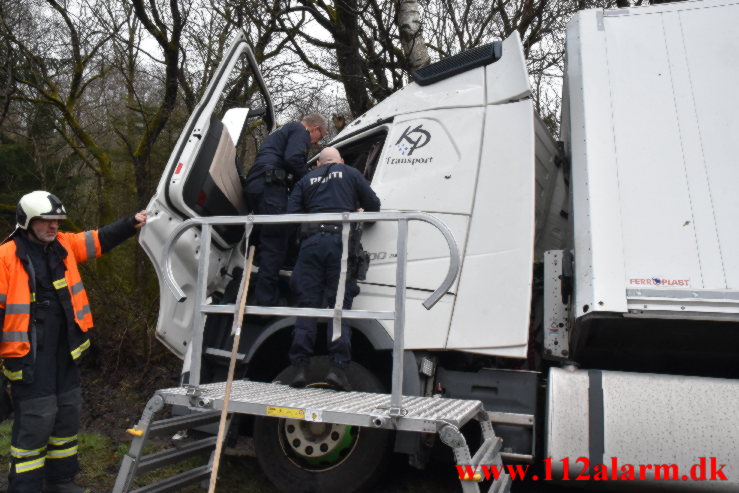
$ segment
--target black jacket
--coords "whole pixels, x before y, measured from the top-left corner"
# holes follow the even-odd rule
[[[295,186],[289,198],[287,213],[353,212],[361,207],[368,212],[375,212],[380,210],[380,200],[360,172],[356,169],[345,164],[334,163],[324,165],[312,171],[303,177]]]

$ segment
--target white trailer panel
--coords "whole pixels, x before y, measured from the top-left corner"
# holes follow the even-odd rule
[[[739,98],[735,90],[739,77],[739,42],[732,33],[739,20],[739,3],[714,1],[600,12],[581,12],[569,26],[567,83],[570,89],[568,137],[570,141],[574,188],[577,289],[577,316],[592,311],[672,311],[739,315],[739,235],[735,220],[739,213],[739,201],[733,187],[739,182],[739,168],[736,164]]]

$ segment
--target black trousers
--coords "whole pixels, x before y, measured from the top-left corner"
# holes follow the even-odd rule
[[[342,247],[341,233],[316,233],[309,236],[302,241],[298,259],[291,278],[291,289],[297,295],[297,307],[324,308],[333,308],[335,304],[340,274]],[[289,358],[292,364],[299,364],[313,355],[317,329],[317,319],[310,317],[299,317],[295,324],[291,346],[289,350]],[[332,364],[345,369],[351,361],[351,329],[346,318],[342,318],[341,335],[336,341],[332,341],[333,323],[329,320],[327,324],[327,344]],[[343,303],[343,309],[351,309],[353,299],[360,291],[355,281],[348,280],[346,284]]]
[[[279,304],[279,271],[286,259],[290,235],[293,227],[289,225],[262,225],[256,252],[256,262],[259,267],[258,275],[255,285],[255,303],[262,306],[275,306]],[[284,214],[287,209],[288,191],[286,186],[274,183],[266,184],[262,178],[246,186],[247,199],[256,214],[263,215],[269,215]]]
[[[32,383],[12,383],[11,388],[15,416],[12,428],[8,493],[38,493],[42,491],[44,480],[54,482],[72,479],[79,471],[77,438],[80,424],[81,395],[78,369],[70,354],[67,342],[67,322],[62,312],[48,313],[40,335],[34,370],[34,379]]]

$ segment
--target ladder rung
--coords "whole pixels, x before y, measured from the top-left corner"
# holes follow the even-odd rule
[[[231,351],[229,351],[213,348],[207,348],[204,354],[230,359],[231,355]],[[237,353],[236,358],[239,361],[243,361],[246,357],[246,355],[242,353]]]
[[[507,474],[501,474],[498,480],[494,481],[487,493],[507,493],[510,491],[511,481],[511,477]]]
[[[200,309],[203,313],[214,314],[227,314],[234,315],[238,307],[234,304],[226,305],[214,305],[204,304],[206,305],[201,305]]]
[[[189,429],[206,424],[216,422],[220,417],[221,411],[212,411],[208,412],[198,412],[166,419],[154,422],[150,425],[149,432],[149,437],[158,436],[169,432],[178,431],[184,429]]]
[[[502,449],[502,440],[498,437],[494,437],[485,440],[473,457],[470,464],[488,464],[493,457]]]
[[[211,465],[205,465],[179,474],[133,491],[130,493],[144,493],[180,491],[182,487],[191,484],[201,481],[209,477],[211,470]]]
[[[153,453],[140,458],[137,469],[137,476],[145,473],[167,465],[175,463],[197,454],[215,447],[217,437],[214,436],[191,442],[177,448],[171,448]]]

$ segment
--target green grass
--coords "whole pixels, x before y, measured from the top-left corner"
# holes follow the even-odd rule
[[[127,451],[127,447],[119,447],[108,437],[92,433],[81,433],[79,437],[79,450],[83,471],[79,478],[80,483],[104,490],[110,490],[116,474],[112,472],[114,468],[117,473],[117,468],[123,455]],[[7,477],[9,464],[7,459],[9,451],[11,434],[11,420],[0,424],[0,453],[3,457],[0,461],[0,484],[4,485]]]
[[[97,433],[85,432],[79,434],[79,450],[81,466],[81,473],[78,478],[78,482],[99,492],[110,491],[115,481],[122,458],[129,449],[129,441],[118,442],[111,438]],[[219,472],[218,493],[240,492],[259,493],[274,493],[274,489],[259,470],[255,459],[246,457],[222,457]],[[194,457],[180,463],[146,474],[137,480],[137,484],[141,486],[207,463],[209,454],[205,454],[202,458]],[[10,445],[11,421],[0,424],[0,453],[3,457],[0,461],[0,491],[4,491],[4,487],[8,472],[8,462],[7,458]],[[146,447],[147,454],[166,447],[165,444],[152,444]],[[202,488],[194,486],[182,492],[203,492]]]
[[[79,437],[81,472],[78,478],[79,483],[92,488],[99,493],[111,491],[115,481],[122,458],[128,451],[130,442],[126,437],[119,440],[95,432],[82,432]],[[376,488],[376,493],[414,493],[423,491],[429,493],[447,493],[458,490],[458,483],[455,479],[455,474],[450,465],[447,474],[432,470],[418,471],[408,468],[401,456],[395,456],[395,460],[403,461],[391,468],[386,478]],[[276,489],[269,482],[259,468],[256,459],[250,457],[224,456],[221,461],[217,489],[217,493],[275,493]],[[208,458],[207,454],[200,458],[194,457],[175,465],[155,471],[137,479],[137,486],[142,486],[198,466],[207,462]],[[11,423],[7,421],[0,425],[0,492],[4,491],[8,470],[7,456],[10,444]],[[169,446],[163,443],[148,445],[145,452],[149,453]],[[196,485],[182,490],[182,493],[201,493],[206,490]]]
[[[5,490],[9,466],[8,460],[11,437],[11,421],[6,421],[0,424],[0,454],[3,454],[0,458],[0,492],[4,492]]]
[[[78,438],[79,450],[80,458],[82,462],[82,473],[78,479],[81,484],[95,486],[96,488],[105,484],[109,481],[111,471],[119,464],[124,451],[117,447],[109,437],[91,433],[81,433]]]

